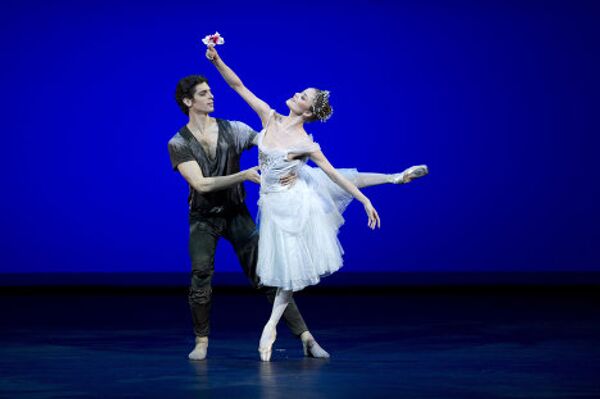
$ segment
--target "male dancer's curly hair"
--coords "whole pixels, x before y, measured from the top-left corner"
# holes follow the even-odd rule
[[[182,111],[187,115],[189,115],[189,107],[183,103],[183,99],[186,98],[193,99],[194,94],[196,86],[202,83],[208,83],[208,80],[204,77],[200,75],[191,75],[181,79],[177,84],[175,92],[175,98],[178,105]]]
[[[329,102],[330,92],[326,90],[315,89],[317,93],[312,104],[311,109],[313,116],[310,120],[311,121],[319,120],[323,122],[327,121],[331,116],[333,112],[333,108],[331,106]]]

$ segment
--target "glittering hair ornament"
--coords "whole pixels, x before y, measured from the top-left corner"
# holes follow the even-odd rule
[[[317,93],[311,107],[311,111],[316,118],[322,122],[326,122],[330,118],[333,113],[333,109],[329,103],[330,92],[326,90],[317,90]]]

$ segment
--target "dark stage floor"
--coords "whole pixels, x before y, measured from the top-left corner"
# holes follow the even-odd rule
[[[104,290],[34,290],[20,289],[4,290],[0,296],[2,327],[0,333],[0,398],[416,398],[600,398],[600,296],[590,288],[455,288],[447,289],[389,288],[378,292],[355,290],[307,291],[297,296],[298,303],[317,340],[333,355],[329,361],[303,358],[299,341],[291,337],[282,323],[272,363],[260,363],[256,349],[261,328],[270,311],[266,299],[249,291],[216,289],[213,306],[213,322],[208,361],[192,363],[185,358],[193,343],[184,289]]]

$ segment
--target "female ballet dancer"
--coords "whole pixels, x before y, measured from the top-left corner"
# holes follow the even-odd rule
[[[278,287],[271,314],[262,332],[258,349],[262,361],[270,361],[277,325],[294,292],[318,283],[321,277],[331,274],[341,268],[343,251],[337,237],[338,230],[343,222],[342,213],[353,197],[361,202],[368,217],[368,228],[380,227],[380,218],[370,200],[357,188],[388,183],[405,183],[429,173],[425,165],[414,166],[398,174],[359,173],[354,169],[335,169],[326,158],[319,146],[304,129],[304,123],[318,120],[325,121],[331,116],[332,109],[329,103],[329,92],[311,88],[307,88],[286,101],[289,111],[288,117],[278,114],[246,88],[240,79],[222,60],[213,45],[209,45],[206,54],[225,80],[250,106],[259,116],[264,127],[257,137],[261,175],[259,206],[259,242],[257,272],[262,285]],[[310,341],[304,345],[304,354],[319,352],[320,357],[329,357],[321,347],[311,347]],[[294,174],[298,177],[292,185],[281,185],[281,178]],[[308,158],[320,168],[313,168],[306,165]]]

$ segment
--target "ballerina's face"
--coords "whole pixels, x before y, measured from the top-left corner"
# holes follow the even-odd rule
[[[315,97],[317,93],[317,90],[313,88],[308,88],[303,91],[299,93],[295,93],[291,98],[286,101],[286,104],[291,111],[296,114],[299,115],[303,114],[307,112],[311,112],[311,107],[313,103]]]

